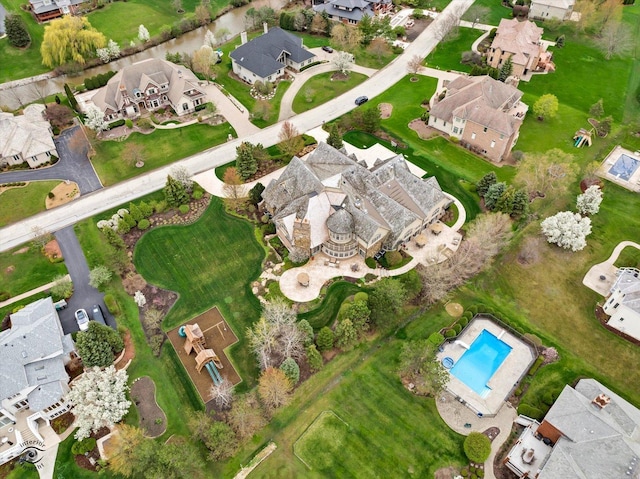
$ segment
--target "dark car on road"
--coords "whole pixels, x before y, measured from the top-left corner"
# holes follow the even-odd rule
[[[100,305],[96,304],[92,306],[91,311],[92,319],[97,322],[101,324],[106,326],[107,324],[104,315],[100,306]]]
[[[366,96],[361,96],[357,98],[356,97],[355,103],[358,107],[359,106],[367,102],[368,101],[368,97]]]
[[[332,47],[326,45],[321,47],[323,51],[324,51],[328,53],[333,53],[333,51],[334,51]]]

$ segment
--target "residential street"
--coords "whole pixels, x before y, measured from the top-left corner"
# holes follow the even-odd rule
[[[115,319],[108,311],[104,303],[104,294],[89,285],[89,267],[72,225],[55,232],[55,237],[61,249],[69,274],[73,280],[74,292],[72,296],[67,302],[67,307],[58,313],[65,334],[77,331],[78,327],[74,315],[75,310],[82,308],[92,317],[91,308],[95,303],[100,305],[108,325],[115,329],[117,327]]]
[[[32,227],[38,225],[45,230],[52,232],[73,224],[78,221],[162,188],[172,164],[108,188],[96,191],[77,200],[52,210],[44,212],[4,228],[0,229],[0,251],[4,251],[32,239]],[[342,95],[312,110],[296,116],[288,120],[300,131],[304,132],[343,115],[355,107],[354,99],[362,95],[372,98],[380,94],[404,77],[407,73],[407,67],[414,54],[424,58],[433,50],[439,41],[439,25],[446,21],[446,17],[452,15],[461,16],[474,0],[453,0],[450,4],[418,38],[395,60],[353,90]],[[249,136],[231,141],[174,163],[185,166],[193,175],[232,161],[235,157],[235,149],[243,141],[262,144],[266,147],[276,144],[282,124],[278,123]]]
[[[69,180],[77,183],[81,194],[86,194],[103,187],[92,165],[87,156],[88,144],[79,126],[64,130],[55,141],[60,160],[53,166],[40,169],[11,171],[0,174],[0,183],[4,183],[20,181],[51,180],[58,179],[62,181]]]

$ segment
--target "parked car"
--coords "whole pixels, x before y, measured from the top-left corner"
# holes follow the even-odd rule
[[[321,47],[323,51],[324,51],[328,53],[333,53],[333,51],[334,51],[332,47],[326,45]]]
[[[89,322],[89,318],[86,311],[83,309],[79,309],[75,312],[75,316],[78,326],[81,331],[86,331],[88,328]]]
[[[59,311],[66,308],[67,307],[67,303],[65,299],[63,299],[54,303],[54,306],[57,311]]]
[[[103,325],[107,325],[104,315],[100,306],[100,305],[96,304],[92,306],[91,310],[92,314],[92,319],[97,322],[98,322]]]
[[[358,107],[359,106],[367,102],[368,101],[368,97],[366,96],[361,96],[357,98],[356,97],[355,103]]]

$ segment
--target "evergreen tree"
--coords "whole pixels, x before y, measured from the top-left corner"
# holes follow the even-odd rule
[[[307,358],[310,368],[314,372],[319,371],[323,366],[323,360],[321,355],[318,351],[315,345],[311,344],[313,345],[308,346],[306,350]]]
[[[280,368],[284,373],[288,380],[294,385],[298,383],[300,378],[300,369],[298,365],[294,359],[289,357],[283,361],[283,362],[280,366]]]
[[[354,327],[352,321],[348,318],[344,318],[338,325],[335,333],[337,346],[343,349],[350,349],[356,342],[358,338],[358,333]]]
[[[509,186],[503,193],[497,201],[494,209],[503,213],[511,215],[513,208],[514,203],[515,187]]]
[[[129,205],[129,212],[131,216],[136,222],[136,223],[144,218],[144,216],[139,206],[134,203],[131,202]]]
[[[343,141],[336,123],[333,123],[330,127],[329,132],[329,136],[327,140],[327,144],[339,150],[343,147]]]
[[[329,328],[325,326],[319,332],[316,338],[316,342],[319,351],[325,351],[329,350],[333,348],[334,339],[334,335],[333,331]]]
[[[374,133],[380,129],[381,121],[380,114],[380,110],[376,107],[369,107],[371,108],[364,109],[362,115],[362,126],[364,131],[370,133]]]
[[[163,190],[167,204],[170,206],[179,206],[188,203],[188,195],[185,188],[183,184],[177,181],[169,174],[167,177],[167,182]]]
[[[262,196],[261,196],[265,188],[265,187],[262,183],[258,182],[248,192],[250,201],[252,204],[256,205],[262,201]]]
[[[248,142],[242,142],[236,149],[237,156],[236,157],[236,167],[240,176],[244,180],[246,180],[256,173],[258,168],[258,163],[254,153],[254,145]]]
[[[601,97],[596,103],[592,105],[589,111],[590,115],[595,118],[599,118],[603,116],[604,114],[603,100]]]
[[[510,55],[507,59],[503,64],[501,68],[500,68],[498,80],[504,82],[505,82],[508,77],[512,74],[513,68],[513,64]]]
[[[497,177],[495,171],[491,171],[486,174],[480,179],[476,185],[476,190],[479,196],[484,197],[489,187],[497,182]]]
[[[518,189],[515,193],[513,197],[513,203],[512,207],[511,216],[516,217],[524,216],[527,212],[529,207],[529,197],[527,191],[522,189]]]
[[[487,209],[491,210],[495,209],[498,201],[503,195],[507,188],[506,183],[502,182],[493,184],[489,187],[485,195],[484,194],[485,205]]]
[[[4,22],[5,31],[9,42],[12,46],[20,48],[25,47],[30,43],[31,39],[21,16],[16,14],[10,14],[5,17]]]

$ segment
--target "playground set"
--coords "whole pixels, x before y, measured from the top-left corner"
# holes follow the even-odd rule
[[[591,136],[595,129],[585,130],[584,128],[580,128],[575,134],[573,138],[574,142],[574,147],[579,148],[586,145],[590,147],[592,144],[592,140]]]
[[[238,341],[237,337],[217,308],[214,307],[170,330],[167,334],[175,352],[191,382],[205,404],[211,400],[211,387],[220,383],[223,379],[234,385],[239,384],[242,380],[227,355],[226,350]],[[206,374],[201,370],[206,369]]]

